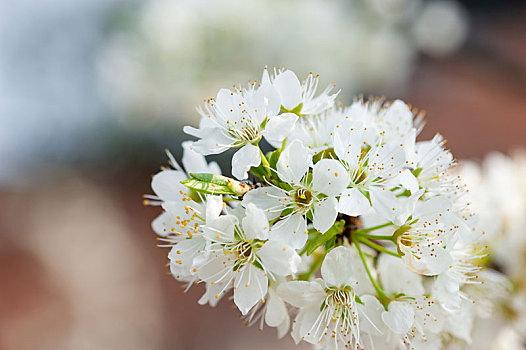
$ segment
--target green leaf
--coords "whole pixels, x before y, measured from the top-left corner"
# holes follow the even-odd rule
[[[250,169],[250,173],[256,176],[261,180],[266,179],[268,178],[268,174],[266,170],[263,166],[264,165],[260,165],[257,167],[251,167]]]
[[[229,188],[225,186],[221,186],[210,183],[203,182],[196,179],[190,179],[180,182],[185,186],[197,192],[208,194],[221,195],[233,195],[233,191],[229,189]]]
[[[190,173],[191,178],[187,180],[181,181],[182,184],[195,191],[208,194],[242,196],[252,188],[252,186],[221,175],[205,173]]]
[[[215,174],[207,173],[190,173],[190,177],[197,180],[205,182],[213,183],[217,185],[226,186],[228,185],[229,178],[224,176]]]
[[[309,233],[309,237],[301,253],[307,253],[307,255],[311,255],[316,249],[324,244],[333,238],[335,238],[337,234],[341,233],[345,224],[345,220],[340,220],[335,223],[327,232],[323,233],[313,230]]]
[[[271,168],[276,169],[277,165],[277,163],[281,154],[282,150],[283,149],[279,148],[275,150],[268,155],[267,156]]]

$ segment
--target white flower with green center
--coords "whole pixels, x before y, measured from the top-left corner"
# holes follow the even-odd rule
[[[373,209],[378,210],[382,207],[392,208],[396,211],[400,204],[396,197],[386,194],[397,183],[393,180],[401,174],[403,168],[406,163],[404,144],[400,143],[376,144],[375,131],[357,120],[346,119],[337,124],[334,131],[334,152],[345,169],[349,179],[348,187],[342,194],[339,201],[339,211],[350,216],[356,216],[366,214],[370,209],[372,204]]]
[[[258,144],[262,137],[266,138],[269,143],[279,145],[291,130],[298,117],[292,113],[284,113],[279,116],[281,106],[280,97],[271,84],[268,72],[265,68],[261,83],[253,83],[249,89],[237,89],[233,91],[226,89],[221,89],[215,99],[210,99],[205,105],[205,109],[200,109],[201,117],[199,129],[187,126],[183,129],[187,133],[200,139],[192,146],[201,155],[219,154],[231,148],[239,148],[232,158],[232,174],[239,179],[247,179],[247,171],[253,166],[258,166],[261,162],[260,150]]]
[[[334,101],[338,93],[330,94],[334,86],[330,85],[317,96],[315,96],[318,85],[319,76],[315,76],[311,73],[308,75],[306,80],[301,83],[294,72],[289,70],[281,70],[275,72],[275,76],[272,81],[274,87],[281,99],[281,107],[282,111],[295,113],[299,116],[306,116],[321,113],[334,106]]]
[[[294,249],[301,249],[307,240],[307,218],[311,218],[314,228],[322,233],[327,231],[334,223],[338,214],[336,197],[346,188],[348,181],[347,173],[343,167],[338,161],[330,159],[323,159],[314,165],[311,174],[312,155],[309,149],[304,146],[296,139],[286,146],[277,163],[277,172],[280,179],[285,184],[281,187],[275,186],[263,187],[252,190],[245,194],[243,201],[243,205],[253,204],[264,210],[269,219],[281,218],[271,229],[269,236],[287,240]]]
[[[275,281],[278,276],[287,276],[295,273],[301,260],[295,250],[281,240],[269,240],[269,224],[263,211],[252,205],[248,205],[245,216],[240,225],[238,217],[231,214],[220,216],[203,227],[204,236],[207,241],[206,250],[209,254],[207,262],[200,267],[197,272],[200,279],[213,285],[217,284],[222,286],[221,290],[217,291],[216,298],[223,294],[230,288],[234,288],[234,302],[244,316],[259,301],[263,300],[267,293],[269,281]]]
[[[292,281],[281,284],[278,288],[278,294],[287,302],[300,309],[293,325],[292,335],[296,343],[303,340],[312,344],[323,346],[324,349],[360,348],[360,320],[355,290],[357,283],[356,272],[353,265],[353,257],[348,247],[340,246],[330,251],[326,256],[321,268],[322,279],[317,279],[311,282],[303,281]]]
[[[441,274],[448,270],[453,261],[451,252],[458,239],[457,232],[462,224],[460,220],[453,212],[450,201],[444,197],[434,197],[428,200],[418,202],[416,206],[413,214],[406,224],[399,229],[402,231],[397,234],[396,241],[398,249],[402,254],[402,259],[406,264],[409,269],[416,273],[431,276]]]

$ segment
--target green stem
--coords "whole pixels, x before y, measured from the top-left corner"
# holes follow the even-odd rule
[[[373,277],[370,271],[366,261],[365,256],[361,248],[359,240],[355,236],[352,240],[355,245],[357,249],[365,269],[369,278],[379,297],[382,304],[389,300],[389,299]]]
[[[356,235],[361,235],[375,230],[390,226],[394,225],[393,224],[392,222],[388,222],[388,223],[383,224],[355,231],[351,234]]]
[[[368,240],[369,239],[359,237],[356,240],[367,245],[372,248],[380,252],[384,253],[397,257],[401,258],[401,255],[391,251],[380,245]]]
[[[314,260],[308,271],[302,274],[298,275],[298,279],[300,280],[309,281],[310,277],[319,269],[322,264],[327,253],[328,252],[324,252],[319,254],[314,255]]]
[[[259,150],[261,157],[261,161],[263,165],[263,166],[266,170],[268,177],[268,181],[269,179],[269,182],[272,177],[272,175],[270,165],[267,159],[263,153],[261,149],[259,149]]]
[[[359,236],[359,238],[364,238],[378,240],[387,240],[392,241],[393,237],[392,235],[381,235],[363,234],[356,234],[356,232],[354,232],[351,234]]]

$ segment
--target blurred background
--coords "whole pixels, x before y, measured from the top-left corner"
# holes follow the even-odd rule
[[[21,0],[0,2],[0,350],[51,349],[257,349],[294,347],[291,339],[278,343],[274,330],[246,329],[230,302],[224,301],[214,311],[195,303],[203,291],[201,286],[192,287],[186,296],[167,271],[167,249],[158,247],[149,222],[159,214],[159,208],[142,206],[141,194],[150,193],[149,178],[166,162],[163,148],[168,148],[179,158],[183,125],[199,123],[195,107],[222,87],[259,78],[264,66],[285,66],[303,75],[311,71],[321,75],[322,86],[333,81],[343,89],[340,98],[344,103],[359,93],[401,98],[427,112],[427,125],[421,137],[426,139],[439,132],[447,137],[449,146],[458,158],[478,160],[492,150],[507,152],[526,146],[526,10],[524,1],[454,0],[216,0]]]

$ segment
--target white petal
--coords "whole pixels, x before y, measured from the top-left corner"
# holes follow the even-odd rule
[[[399,198],[392,192],[387,189],[375,188],[370,188],[370,196],[373,209],[375,210],[377,214],[399,226],[403,225],[411,214],[411,210],[406,204],[406,198]]]
[[[277,164],[277,169],[281,180],[290,183],[298,183],[308,170],[312,162],[312,152],[307,148],[298,140],[295,140],[286,146],[284,151],[281,154]]]
[[[152,221],[151,227],[156,234],[163,237],[168,235],[170,232],[170,227],[174,227],[175,223],[172,215],[166,212],[164,212]]]
[[[279,113],[281,104],[281,99],[278,93],[272,85],[269,75],[267,70],[264,70],[261,81],[261,86],[255,90],[255,92],[246,94],[248,106],[251,107],[250,114],[257,123],[261,124],[265,118],[275,116]]]
[[[290,317],[288,313],[287,313],[282,322],[282,323],[277,326],[278,339],[280,339],[284,337],[288,333],[290,326]]]
[[[438,217],[439,214],[445,214],[450,211],[453,206],[449,198],[442,196],[431,197],[429,200],[419,202],[415,210],[415,216],[417,217],[430,216],[434,216]],[[458,224],[455,221],[454,224]],[[448,219],[451,220],[450,216]],[[444,219],[440,220],[443,222]]]
[[[242,221],[243,231],[244,229],[245,238],[251,240],[255,239],[266,240],[268,237],[269,227],[269,223],[263,210],[256,207],[255,204],[249,203],[246,208],[246,214]]]
[[[267,123],[263,134],[266,140],[274,147],[279,148],[285,138],[289,135],[295,124],[298,119],[298,115],[291,113],[285,113],[278,116],[271,117]]]
[[[325,292],[320,284],[315,282],[299,281],[292,281],[283,283],[278,286],[277,291],[278,295],[284,300],[293,306],[301,308],[321,302],[325,297]]]
[[[264,211],[268,219],[271,220],[279,216],[281,211],[285,209],[283,205],[283,200],[287,200],[288,196],[285,192],[273,187],[261,187],[249,191],[243,196],[242,205],[246,208],[249,204],[253,204]]]
[[[314,203],[313,208],[313,226],[318,230],[324,234],[334,223],[338,214],[337,207],[338,204],[336,199],[333,197],[329,197],[324,200]]]
[[[414,322],[415,315],[414,310],[407,302],[391,301],[388,306],[388,311],[382,312],[382,319],[387,326],[396,334],[403,335],[407,333],[411,328]]]
[[[183,129],[184,133],[188,134],[188,135],[200,138],[204,135],[202,134],[206,134],[207,130],[200,128],[199,129],[191,126],[184,126]]]
[[[191,141],[186,141],[182,143],[183,149],[182,163],[187,174],[194,173],[210,173],[211,168],[217,170],[215,167],[210,167],[206,160],[204,156],[198,153],[194,150],[192,146],[195,143]]]
[[[353,256],[348,247],[340,246],[333,249],[326,255],[321,268],[321,273],[324,281],[330,285],[337,287],[345,286],[347,285],[352,286],[354,270],[353,265]]]
[[[287,276],[296,273],[299,265],[301,263],[301,259],[294,249],[282,242],[269,240],[259,249],[257,254],[260,258],[264,267],[274,273],[280,276]]]
[[[171,170],[164,170],[153,176],[151,185],[153,190],[159,198],[164,201],[180,201],[182,198],[180,191],[182,191],[187,194],[188,190],[181,182],[187,179],[186,174],[181,171]]]
[[[243,180],[248,178],[248,172],[252,166],[253,167],[258,166],[261,162],[261,158],[259,148],[251,144],[247,144],[242,147],[233,155],[232,162],[232,175],[238,179]]]
[[[366,213],[371,210],[371,205],[367,197],[356,188],[351,188],[345,190],[340,197],[338,207],[338,211],[344,214],[351,216],[357,216],[362,215]]]
[[[269,236],[270,240],[281,241],[295,249],[301,249],[305,244],[308,238],[307,230],[307,226],[306,219],[302,215],[298,214],[293,214],[285,219],[281,220],[276,223],[270,228]]]
[[[468,344],[472,344],[472,335],[479,333],[472,332],[474,316],[473,313],[473,303],[467,299],[458,311],[454,313],[450,313],[447,318],[445,326],[445,330],[449,332],[456,337],[464,340]],[[487,322],[493,326],[494,326],[494,322],[491,317],[482,322]],[[477,328],[479,328],[479,332],[483,330],[483,327],[479,324]],[[510,348],[520,349],[520,346],[511,346]],[[478,322],[482,319],[477,319]]]
[[[243,97],[239,93],[231,91],[231,90],[223,88],[219,90],[215,99],[215,107],[219,112],[218,114],[227,120],[233,121],[238,120],[239,116],[240,108],[240,103],[243,102]]]
[[[404,188],[408,190],[412,193],[418,191],[419,187],[418,181],[411,171],[405,168],[400,176],[400,183]]]
[[[218,218],[223,208],[223,203],[222,196],[206,195],[206,222],[209,223]]]
[[[233,139],[229,137],[224,134],[222,129],[217,127],[209,127],[198,129],[193,128],[189,127],[184,127],[184,132],[191,135],[199,137],[200,139],[193,143],[191,147],[194,151],[202,155],[206,155],[222,153],[230,148],[234,141]]]
[[[450,276],[449,273],[445,273],[438,276],[435,282],[433,289],[433,294],[440,303],[443,308],[447,311],[451,313],[457,312],[460,310],[461,302],[461,296],[459,288],[459,282]]]
[[[208,303],[210,306],[215,307],[218,302],[230,289],[230,287],[226,287],[224,283],[217,283],[213,284],[209,283],[206,283],[206,290],[202,297],[198,301],[199,305],[204,305]]]
[[[273,327],[277,327],[281,325],[286,318],[288,318],[288,314],[286,306],[282,299],[281,299],[271,287],[269,290],[269,296],[266,304],[265,321],[268,326]]]
[[[246,315],[247,313],[256,303],[264,298],[267,292],[268,286],[268,280],[263,271],[251,264],[250,264],[239,271],[235,281],[234,298],[234,302],[243,315]]]
[[[451,265],[453,261],[450,251],[441,247],[434,249],[430,247],[425,247],[429,254],[424,254],[424,256],[428,256],[428,258],[422,260],[428,271],[424,275],[431,276],[438,275],[448,270]],[[433,254],[433,256],[430,255]]]
[[[391,125],[396,125],[401,131],[405,130],[409,130],[413,125],[413,114],[407,105],[403,101],[399,100],[395,100],[388,109],[385,115],[385,119],[388,120]]]
[[[422,282],[422,277],[408,270],[403,261],[399,258],[385,254],[381,254],[378,259],[378,271],[383,288],[388,293],[404,293],[407,295],[422,295],[425,291]]]
[[[231,281],[233,277],[233,273],[232,269],[234,265],[234,260],[230,254],[224,254],[220,253],[211,257],[205,264],[198,269],[197,273],[200,279],[206,282],[209,282],[214,284],[219,283],[227,283]]]
[[[347,172],[340,162],[332,159],[323,159],[314,165],[313,172],[312,189],[319,193],[322,193],[328,196],[339,196],[347,186],[350,180]]]
[[[352,120],[341,120],[336,126],[334,130],[334,150],[339,159],[346,162],[351,168],[355,168],[358,164],[361,153],[361,148],[363,144],[363,132],[364,128],[362,123]]]
[[[361,295],[360,298],[364,304],[357,303],[357,306],[360,312],[360,320],[359,318],[361,332],[363,331],[373,336],[379,336],[383,334],[383,328],[385,327],[381,317],[383,311],[385,311],[384,308],[377,298],[371,295]]]
[[[184,239],[173,246],[168,256],[171,262],[171,271],[177,278],[177,275],[187,276],[192,275],[196,272],[192,269],[199,267],[195,264],[200,259],[195,259],[204,249],[206,242],[202,237],[196,236],[191,239]]]
[[[401,170],[403,165],[405,165],[405,150],[402,143],[393,143],[391,144],[383,144],[370,150],[369,155],[368,167],[370,172],[374,173],[377,176],[386,179],[398,176]]]
[[[320,315],[320,307],[316,305],[310,305],[307,307],[302,309],[298,315],[298,317],[296,320],[298,325],[294,324],[293,327],[299,326],[298,334],[303,338],[301,339],[312,344],[318,344],[321,340],[324,335],[325,330],[323,319],[321,322],[323,322],[321,326],[316,323],[320,322],[319,317]],[[301,322],[297,320],[301,319]]]
[[[277,75],[273,82],[274,87],[278,92],[281,98],[281,104],[287,109],[292,109],[298,106],[301,102],[301,85],[299,80],[293,71],[288,70],[284,72]]]
[[[238,219],[232,215],[222,215],[215,219],[205,226],[203,226],[203,235],[209,240],[215,242],[215,241],[224,242],[230,242],[234,240],[234,226],[238,223]]]

